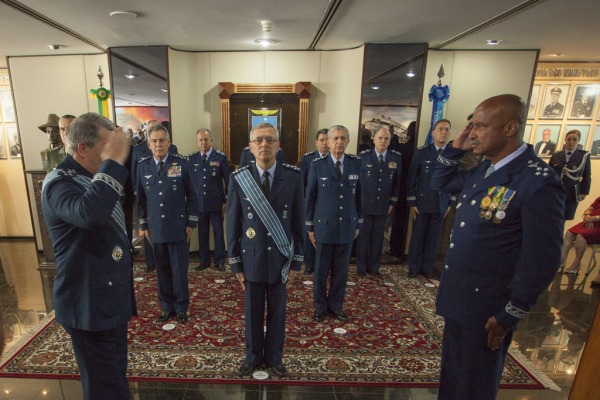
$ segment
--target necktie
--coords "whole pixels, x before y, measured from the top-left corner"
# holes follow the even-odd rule
[[[441,148],[437,150],[438,154],[440,154],[441,153],[443,149]]]
[[[163,161],[159,161],[158,166],[158,171],[159,175],[161,173],[163,169],[164,163]]]
[[[490,165],[490,166],[487,170],[484,178],[486,178],[490,175],[495,172],[495,169],[493,165]]]
[[[572,152],[567,152],[566,154],[566,158],[567,162],[569,161],[572,154]]]
[[[205,163],[207,158],[207,156],[205,152],[203,155],[202,153],[202,159],[203,163]]]
[[[269,178],[270,174],[268,171],[264,171],[263,176],[263,182],[262,187],[264,195],[268,198],[269,197],[270,189],[270,185]]]
[[[336,169],[337,175],[338,180],[341,180],[342,176],[341,166],[341,162],[338,160],[335,165]]]
[[[380,166],[382,166],[384,162],[383,156],[380,154],[378,158],[378,159]]]

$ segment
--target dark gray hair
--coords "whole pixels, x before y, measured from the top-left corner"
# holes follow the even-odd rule
[[[150,137],[152,133],[157,131],[161,131],[165,132],[165,136],[170,142],[170,136],[168,131],[167,128],[160,124],[156,124],[158,125],[154,125],[149,128],[146,134],[147,138],[146,137],[148,144],[150,141]]]
[[[100,131],[102,128],[111,131],[115,130],[116,128],[112,121],[101,115],[96,113],[89,112],[79,116],[72,122],[67,131],[67,145],[66,152],[72,156],[76,151],[79,143],[83,143],[88,147],[93,147],[101,140]]]
[[[344,131],[347,138],[349,139],[349,131],[345,126],[341,125],[332,125],[334,126],[330,127],[327,133],[328,139],[330,139],[333,132],[333,131],[338,130]]]
[[[252,139],[252,136],[255,130],[267,128],[269,128],[274,129],[277,140],[279,140],[280,136],[278,129],[270,123],[266,122],[262,122],[253,127],[250,133],[250,139]]]
[[[207,132],[209,137],[212,138],[212,136],[210,130],[207,128],[201,128],[197,130],[196,135],[197,135],[202,132]]]

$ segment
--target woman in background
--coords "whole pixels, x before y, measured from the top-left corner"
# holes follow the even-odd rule
[[[582,216],[582,221],[568,230],[564,239],[562,249],[561,270],[565,267],[567,256],[570,249],[574,243],[576,254],[574,261],[564,272],[566,274],[578,274],[583,255],[588,244],[600,244],[600,196],[584,212]],[[592,282],[592,286],[600,286],[600,273]]]

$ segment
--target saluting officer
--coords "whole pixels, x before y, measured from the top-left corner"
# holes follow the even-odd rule
[[[239,169],[232,174],[229,186],[227,214],[227,240],[230,266],[245,293],[245,320],[246,358],[239,370],[241,375],[249,375],[264,362],[277,376],[284,377],[289,373],[281,361],[285,337],[286,304],[287,294],[286,284],[300,270],[303,259],[302,254],[305,234],[302,223],[304,218],[303,207],[303,187],[301,171],[297,167],[277,162],[275,156],[279,146],[279,131],[269,123],[260,123],[252,129],[250,137],[250,148],[256,159],[256,163]],[[264,331],[265,299],[267,312],[266,331]]]
[[[316,256],[314,286],[314,310],[313,319],[318,322],[323,322],[327,311],[340,321],[346,322],[350,318],[343,312],[343,307],[352,243],[358,234],[362,224],[362,186],[360,178],[361,161],[359,157],[344,153],[349,141],[349,133],[346,127],[334,124],[328,131],[329,156],[314,160],[310,169],[305,195],[306,215],[306,227],[309,238],[316,249]],[[331,274],[331,284],[327,292],[327,280]]]
[[[210,226],[212,225],[214,236],[214,252],[213,257],[216,268],[220,271],[225,271],[225,258],[226,254],[223,227],[223,216],[226,208],[227,196],[226,196],[230,173],[230,167],[225,153],[215,150],[212,146],[212,139],[209,129],[201,128],[195,133],[199,151],[192,154],[189,159],[192,170],[192,176],[198,200],[199,209],[198,233],[200,262],[196,270],[204,270],[210,266],[209,236]]]
[[[238,168],[241,168],[245,166],[251,165],[255,163],[255,156],[251,151],[250,147],[245,147],[241,153],[240,160]],[[276,160],[279,164],[284,162],[284,155],[283,151],[280,147],[276,154]]]
[[[137,179],[138,175],[137,170],[139,161],[143,158],[147,158],[152,156],[152,151],[150,148],[149,138],[147,133],[151,127],[159,124],[159,122],[155,120],[149,120],[146,126],[146,130],[145,141],[144,141],[133,147],[131,155],[130,171],[131,183],[135,196],[137,197]],[[155,270],[154,254],[152,248],[152,246],[144,236],[144,247],[146,266],[148,272]],[[169,150],[173,155],[178,153],[177,147],[174,144],[170,144]]]
[[[197,200],[193,185],[190,168],[186,157],[169,153],[170,141],[167,129],[161,125],[154,125],[148,131],[148,137],[153,156],[140,160],[138,167],[137,189],[138,201],[138,213],[140,220],[141,229],[153,248],[157,272],[158,288],[158,296],[162,312],[155,321],[162,324],[175,315],[178,322],[185,323],[188,319],[187,311],[189,304],[188,270],[189,262],[189,241],[198,220]]]
[[[356,245],[356,259],[358,274],[363,277],[367,272],[376,275],[380,275],[381,254],[383,249],[384,233],[387,217],[393,210],[400,192],[401,166],[401,154],[394,150],[389,150],[391,135],[387,128],[380,128],[376,133],[373,140],[375,148],[366,150],[360,153],[362,165],[361,178],[365,195],[363,201],[363,209],[364,221]]]
[[[308,176],[311,165],[313,161],[319,158],[324,157],[328,154],[329,151],[327,133],[328,129],[320,129],[317,133],[315,139],[315,145],[317,149],[315,151],[304,154],[300,163],[300,168],[303,175],[304,187],[306,190],[306,185],[308,180]],[[309,239],[305,240],[304,254],[305,274],[309,275],[314,272],[315,258],[315,248]]]
[[[434,264],[443,221],[450,205],[450,195],[431,188],[431,180],[438,155],[446,146],[452,123],[446,119],[441,119],[435,123],[432,135],[435,142],[417,149],[413,158],[409,171],[407,185],[407,204],[410,209],[413,220],[413,224],[408,256],[408,264],[409,268],[408,277],[415,277],[419,272],[429,278],[433,277]]]

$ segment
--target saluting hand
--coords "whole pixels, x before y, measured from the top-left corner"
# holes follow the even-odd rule
[[[452,143],[452,148],[457,148],[463,150],[467,150],[471,149],[471,145],[470,136],[472,130],[474,126],[470,121],[457,135]]]
[[[104,144],[101,154],[102,161],[109,159],[113,160],[123,165],[125,164],[130,153],[131,143],[127,136],[120,127],[112,131],[108,136],[108,140]]]

